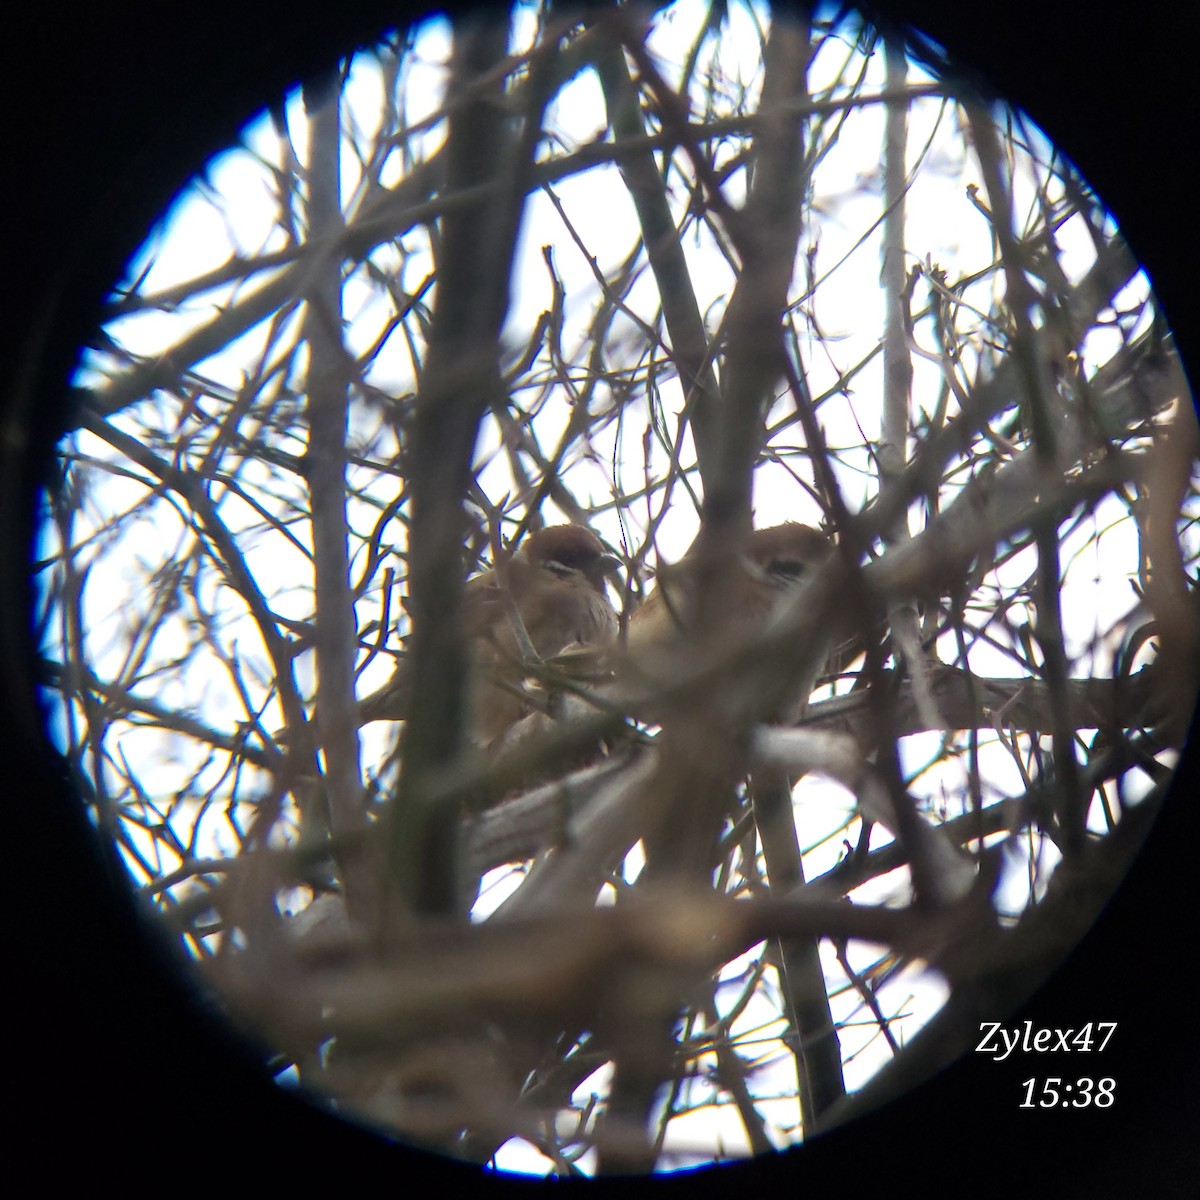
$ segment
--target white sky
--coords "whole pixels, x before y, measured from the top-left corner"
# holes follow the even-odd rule
[[[816,172],[809,218],[796,268],[800,282],[810,252],[821,284],[814,300],[822,337],[801,322],[810,389],[819,395],[879,345],[884,319],[879,232],[863,236],[880,217],[883,109],[856,109]],[[209,272],[233,254],[251,257],[286,246],[271,166],[281,155],[278,138],[265,114],[246,126],[241,145],[213,161],[180,197],[128,268],[145,296]],[[950,106],[933,98],[914,103],[910,118],[910,167],[918,167],[907,202],[906,243],[912,260],[944,267],[952,278],[992,259],[990,226],[966,198],[971,183],[986,193]],[[117,678],[146,608],[152,578],[194,542],[192,531],[165,517],[161,506],[139,518],[116,544],[95,553],[86,605],[91,663],[100,676]],[[1133,608],[1128,580],[1136,567],[1136,530],[1114,502],[1064,544],[1064,610],[1071,652],[1081,655]],[[552,299],[542,251],[549,244],[566,293],[564,347],[581,342],[600,298],[591,267],[546,195],[531,196],[518,249],[507,335],[516,349]],[[637,235],[633,208],[617,168],[607,165],[557,183],[553,191],[605,273],[627,257]],[[266,278],[257,274],[244,284],[216,289],[167,312],[152,311],[110,322],[107,332],[135,356],[160,355]],[[810,875],[834,865],[853,811],[850,795],[810,777],[797,788],[797,807]],[[220,771],[219,763],[204,768],[183,736],[131,728],[121,738],[122,752],[140,760],[139,777],[161,796]],[[344,99],[349,136],[343,158],[343,193],[352,216],[364,183],[352,149],[370,144],[379,125],[382,97],[379,71],[366,53],[354,61]],[[268,530],[246,538],[247,557],[260,579],[271,580],[274,611],[304,620],[311,612],[310,563]],[[224,671],[158,675],[156,698],[226,728],[245,713]],[[409,121],[414,126],[439,108],[449,28],[433,19],[421,27],[403,94]],[[849,444],[878,433],[882,364],[877,356],[854,380],[852,394],[821,409],[831,444]],[[568,149],[591,141],[604,127],[604,106],[594,76],[585,71],[563,90],[550,110],[548,126]],[[755,497],[757,524],[820,519],[820,511],[783,467],[760,471]],[[346,343],[359,353],[374,343],[389,314],[385,296],[359,271],[345,284]],[[767,9],[732,3],[720,54],[726,78],[753,81],[759,68],[754,20],[765,22]],[[703,231],[683,240],[700,303],[712,326],[734,278]],[[650,43],[670,80],[706,11],[697,0],[682,0],[660,18]],[[220,388],[237,391],[265,351],[267,322],[195,368]],[[622,445],[608,435],[598,462],[572,467],[589,480],[577,493],[602,501],[612,489],[611,457],[640,476],[642,423],[633,422]],[[145,499],[144,485],[112,475],[93,487],[81,524],[96,526]],[[941,982],[908,973],[884,990],[885,1004],[919,1013],[908,1034],[944,1002]],[[403,338],[395,337],[376,358],[367,381],[388,395],[404,395],[415,387]],[[371,257],[413,291],[432,266],[422,229],[404,238],[408,257],[383,247]],[[1090,236],[1078,217],[1058,230],[1062,265],[1071,280],[1082,276],[1095,257]],[[847,1084],[857,1087],[888,1055],[855,1043],[872,1038],[870,1025],[845,1030]],[[698,526],[694,512],[679,502],[661,531],[659,547],[669,559],[683,552]],[[248,662],[262,663],[256,687],[269,689],[271,680],[246,618],[229,612],[227,633]],[[942,376],[930,362],[915,358],[914,406],[928,413],[936,401]],[[835,41],[813,65],[810,84],[814,94],[831,85],[851,47]],[[840,472],[849,502],[859,505],[873,487],[871,466],[862,456]],[[1002,751],[989,755],[989,784],[1005,795],[1023,790],[1014,762]],[[1009,657],[978,643],[970,665],[981,674],[1013,675]],[[165,622],[154,651],[164,663],[190,645],[190,632]],[[1015,181],[1018,215],[1034,211],[1034,172],[1028,160],[1018,160]],[[1098,366],[1121,345],[1116,328],[1091,338],[1084,349],[1089,370]],[[648,270],[627,300],[650,323],[659,302]],[[307,151],[302,101],[294,95],[288,103],[289,133],[301,162]],[[104,354],[88,354],[78,381],[100,387],[111,362]],[[544,1169],[546,1162],[512,1146],[497,1159],[505,1169]],[[938,756],[934,734],[905,746],[911,770]],[[360,404],[354,426],[365,442],[382,437],[378,413]],[[431,154],[445,134],[438,121],[409,141],[418,158]],[[1029,551],[997,569],[999,581],[1021,580],[1033,569]],[[235,845],[214,814],[204,848],[220,854]],[[539,418],[543,430],[565,422],[568,409],[560,394]],[[990,277],[963,294],[987,312],[994,282]],[[703,1143],[712,1129],[681,1119],[677,1136]],[[389,185],[402,177],[401,152],[394,148],[381,177]],[[611,513],[595,522],[602,535],[620,545],[621,529]],[[723,1109],[721,1136],[728,1147],[739,1143],[739,1126]],[[882,88],[881,54],[868,68],[867,92]],[[499,462],[483,474],[498,495],[507,485]],[[638,346],[636,325],[617,321],[612,334]],[[962,785],[950,764],[929,792]],[[362,682],[364,692],[381,682],[391,668],[383,661]],[[681,406],[674,381],[662,385],[665,410]],[[79,451],[111,458],[95,439],[82,434]],[[857,1000],[845,995],[833,1001],[839,1016],[850,1016]],[[928,321],[918,325],[917,340],[932,349]],[[285,486],[264,466],[259,486]],[[743,1024],[763,1019],[764,1006],[751,1005]],[[1128,297],[1135,304],[1148,285],[1140,277]],[[1107,526],[1102,538],[1077,552],[1098,526]],[[897,886],[895,880],[881,880],[872,899]],[[1051,148],[1035,140],[1033,153],[1044,162]],[[634,505],[625,516],[636,523],[645,511]],[[168,429],[175,415],[165,410],[158,419]],[[253,464],[245,466],[244,484],[254,482]],[[675,204],[687,200],[676,179]],[[305,503],[296,480],[295,504]],[[872,956],[862,948],[858,968]]]

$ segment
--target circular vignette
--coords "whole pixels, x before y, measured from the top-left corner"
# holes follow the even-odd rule
[[[1171,229],[1171,221],[1164,219],[1154,223],[1155,234],[1148,233],[1142,241],[1138,237],[1138,202],[1133,192],[1129,192],[1123,206],[1120,198],[1122,191],[1119,180],[1107,186],[1102,185],[1098,177],[1091,175],[1092,180],[1096,183],[1101,193],[1117,213],[1123,226],[1129,233],[1140,255],[1151,271],[1158,291],[1163,300],[1179,336],[1186,339],[1186,317],[1182,315],[1182,309],[1172,310],[1172,283],[1173,273],[1165,267],[1166,259],[1164,254],[1164,269],[1156,270],[1154,258],[1148,247],[1159,230]],[[59,928],[55,918],[60,916],[64,919],[62,928],[69,929],[74,928],[76,937],[59,945],[65,945],[60,960],[60,965],[52,970],[61,971],[65,962],[79,949],[78,942],[83,939],[78,938],[79,921],[88,917],[87,910],[80,910],[77,904],[71,903],[48,911],[50,918],[48,930]],[[834,1153],[836,1147],[845,1147],[846,1143],[845,1139],[853,1134],[852,1129],[829,1135],[829,1139],[823,1139],[810,1145],[804,1154],[805,1170],[810,1169],[807,1164],[814,1162],[823,1152],[827,1159]],[[113,1005],[104,1022],[97,1022],[94,1030],[95,1036],[94,1046],[103,1046],[107,1040],[106,1029],[114,1027],[119,1027],[125,1014],[119,1002]],[[68,855],[59,861],[58,865],[50,864],[48,868],[52,879],[54,870],[65,875],[65,864],[71,862],[73,869],[81,871],[77,879],[90,881],[93,885],[102,886],[97,877],[94,860],[90,874],[86,866],[75,862],[73,856]],[[45,929],[37,931],[30,929],[33,956],[32,962],[45,964],[47,957],[58,958],[58,955],[49,954],[50,946],[46,939],[50,935]],[[108,251],[103,270],[107,270],[115,264],[118,270],[122,262],[138,239],[136,235],[132,240],[124,242],[118,249]],[[1025,101],[1025,106],[1051,131],[1053,136],[1058,136],[1058,130],[1049,108],[1044,116],[1036,100]],[[105,1070],[103,1074],[119,1079],[130,1065],[129,1060],[120,1052],[113,1054],[108,1064],[110,1070]],[[109,958],[105,955],[97,954],[91,964],[95,969],[95,977],[102,977],[106,968],[110,970],[119,960]],[[974,1086],[986,1092],[993,1092],[993,1076],[975,1067]],[[69,1074],[73,1069],[77,1069],[80,1062],[86,1061],[83,1056],[87,1053],[86,1046],[77,1046],[77,1055],[63,1064],[63,1069]],[[126,965],[130,978],[137,978],[148,966],[139,959],[130,958]],[[99,287],[92,295],[92,300],[97,301],[117,272],[111,269],[101,283],[100,278],[92,277]],[[76,328],[71,338],[70,352],[83,341],[86,335],[87,323],[85,319]],[[133,927],[126,911],[123,924],[115,927],[123,933],[114,946],[122,940],[133,936]],[[943,33],[937,28],[936,23],[930,22],[928,26],[935,36],[939,36],[953,48],[954,43],[953,31]],[[170,1021],[163,1021],[162,1028],[163,1040],[159,1043],[164,1047],[169,1047],[174,1018]],[[54,895],[61,897],[71,896],[70,880],[60,880],[60,887],[51,889]],[[145,1017],[129,1029],[131,1033],[142,1036],[146,1034]],[[171,996],[169,990],[163,1000],[169,1007],[183,1002],[179,995]],[[69,847],[73,836],[78,837],[78,828],[73,835],[70,831],[70,825],[65,825],[62,837]],[[994,70],[989,67],[994,78],[1003,79],[1003,58]],[[1086,173],[1090,170],[1086,153],[1080,151],[1077,156]],[[19,618],[14,615],[19,609],[10,609],[8,615],[11,629],[19,622]],[[997,1105],[995,1111],[996,1119],[1007,1118],[1007,1109],[1002,1105]],[[170,1081],[156,1071],[152,1073],[160,1084],[170,1087]],[[181,170],[171,183],[165,185],[168,190],[184,177],[186,170]],[[71,329],[70,320],[55,323],[55,330]],[[1161,830],[1156,830],[1151,847],[1152,852],[1161,840]],[[1059,1025],[1070,1023],[1079,1018],[1071,1016],[1067,1018],[1056,1018]],[[206,148],[203,148],[198,157],[187,159],[189,166],[203,158]],[[1079,1001],[1075,1000],[1066,1011],[1071,1014],[1078,1011]],[[1163,818],[1165,822],[1171,820],[1174,816],[1169,805]],[[978,1099],[981,1104],[991,1103],[994,1099],[994,1095]],[[1011,93],[1014,99],[1021,100],[1020,89],[1016,87]],[[72,1028],[72,1023],[64,1014],[63,1021],[63,1028]],[[278,1098],[272,1097],[269,1101],[263,1096],[263,1103],[274,1106]],[[97,937],[96,946],[104,945],[110,939]],[[247,105],[237,113],[237,119],[253,106]],[[1061,145],[1070,146],[1070,139],[1064,133]],[[1145,129],[1155,128],[1154,121],[1146,121]],[[28,731],[28,725],[17,724],[16,728],[23,731]],[[81,852],[86,853],[83,842],[76,843]],[[970,1071],[974,1064],[965,1064],[962,1071]],[[19,752],[29,754],[28,743]],[[19,476],[14,472],[9,475],[10,482]],[[1166,873],[1161,877],[1168,882],[1172,877]],[[18,703],[23,702],[27,697],[17,696]],[[1129,891],[1133,886],[1133,880],[1123,891]],[[154,1017],[150,1017],[151,1027],[157,1023]],[[1136,152],[1139,148],[1131,145],[1128,150]],[[330,1136],[343,1136],[342,1133],[335,1134],[329,1129]],[[1086,944],[1090,945],[1097,938],[1091,937]],[[277,1102],[285,1109],[289,1107],[282,1101]],[[20,722],[22,716],[17,712],[15,719]],[[26,895],[34,895],[40,893],[30,890]],[[143,1077],[141,1084],[148,1084],[149,1080]],[[43,890],[47,876],[42,875]],[[65,363],[69,357],[65,354],[61,361]],[[117,912],[120,908],[120,901],[116,899]],[[51,353],[48,361],[53,361],[55,356]],[[144,1097],[145,1093],[139,1089],[138,1094]],[[96,309],[93,307],[91,315],[95,315]],[[35,840],[24,844],[34,845]],[[288,1119],[292,1119],[295,1114],[290,1114]],[[18,814],[22,818],[29,814]],[[23,551],[16,556],[23,557]],[[955,1111],[943,1109],[942,1114],[948,1111]],[[22,930],[22,935],[26,934],[27,930]],[[1174,312],[1181,312],[1177,317]],[[51,980],[56,977],[52,973]],[[1064,1010],[1060,1007],[1059,1014]],[[828,1142],[828,1148],[823,1144]],[[38,814],[39,818],[45,814]],[[82,864],[86,864],[86,857]],[[814,1165],[811,1169],[817,1169]]]

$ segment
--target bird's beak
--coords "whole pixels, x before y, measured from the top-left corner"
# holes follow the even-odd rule
[[[601,575],[607,575],[611,573],[621,566],[621,560],[612,555],[605,555],[600,558],[598,565]]]

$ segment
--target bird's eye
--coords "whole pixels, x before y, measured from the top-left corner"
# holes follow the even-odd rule
[[[807,569],[807,564],[801,560],[788,558],[789,559],[773,559],[770,563],[768,569],[771,574],[778,576],[790,582],[798,580],[803,577]]]

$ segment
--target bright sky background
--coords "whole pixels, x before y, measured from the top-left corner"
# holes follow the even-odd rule
[[[883,108],[869,105],[848,114],[843,132],[820,163],[796,269],[800,281],[809,255],[815,269],[821,339],[809,327],[803,348],[811,392],[819,396],[878,347],[884,323],[878,227],[882,206]],[[148,297],[211,271],[233,254],[251,257],[286,248],[273,169],[284,148],[265,113],[247,124],[240,146],[212,161],[181,195],[129,266],[126,282]],[[906,244],[913,258],[959,275],[966,264],[992,261],[990,226],[966,198],[968,185],[983,186],[950,104],[931,98],[912,103],[908,148],[915,178],[907,200]],[[1064,546],[1064,609],[1071,652],[1082,654],[1097,643],[1109,654],[1134,603],[1128,580],[1137,562],[1136,530],[1116,503],[1102,507]],[[152,579],[191,535],[157,508],[94,560],[86,603],[92,667],[103,678],[117,677]],[[515,356],[553,295],[542,252],[549,244],[566,293],[564,346],[583,340],[600,295],[591,268],[550,199],[541,191],[530,198],[519,247],[506,337]],[[555,195],[605,273],[627,257],[636,237],[636,217],[618,170],[609,164],[555,184]],[[260,275],[189,299],[170,311],[148,311],[110,321],[106,333],[136,356],[157,357],[267,277]],[[356,213],[365,181],[355,156],[379,130],[383,96],[378,65],[367,52],[355,58],[344,95],[343,193],[348,218]],[[812,876],[836,863],[854,806],[849,793],[809,776],[796,791],[806,870]],[[247,538],[247,556],[259,578],[275,581],[274,611],[302,619],[311,615],[310,563],[278,537]],[[444,20],[430,19],[415,41],[404,97],[410,126],[417,126],[440,107],[450,31]],[[882,366],[877,354],[854,379],[852,395],[821,410],[832,445],[878,435]],[[144,758],[141,779],[167,795],[197,768],[195,749],[177,734],[131,730],[122,745]],[[604,104],[594,76],[584,71],[560,93],[547,122],[566,148],[590,142],[604,127]],[[219,724],[236,722],[242,707],[221,673],[206,678],[194,669],[185,677],[160,676],[157,697]],[[767,21],[767,6],[731,3],[720,50],[725,77],[753,82],[759,69],[755,23]],[[760,471],[755,496],[757,524],[820,519],[818,506],[782,467]],[[631,421],[623,445],[611,426],[593,462],[574,466],[590,480],[576,492],[601,502],[611,495],[613,460],[640,471],[642,423]],[[346,343],[359,354],[375,343],[389,310],[360,270],[346,282]],[[706,14],[698,0],[681,0],[659,18],[650,42],[669,80]],[[194,369],[217,388],[237,392],[264,352],[265,322]],[[734,276],[699,233],[684,240],[702,312],[718,312]],[[908,1036],[943,1003],[941,981],[910,970],[882,991],[885,1008],[913,1012]],[[382,246],[371,257],[411,293],[433,267],[421,227],[404,236],[408,256]],[[847,1086],[857,1087],[889,1056],[869,1021],[844,1031]],[[144,498],[143,485],[111,475],[93,486],[82,521],[96,527]],[[413,392],[413,375],[401,337],[379,352],[366,378],[388,397]],[[1032,157],[1018,161],[1015,181],[1018,215],[1034,211],[1035,174],[1054,152],[1026,121]],[[1084,222],[1073,218],[1058,230],[1062,266],[1071,280],[1081,277],[1095,258]],[[657,543],[669,560],[681,554],[698,528],[694,512],[682,502],[674,506]],[[930,412],[942,381],[938,367],[916,357],[913,391],[915,408]],[[988,756],[987,785],[1003,796],[1023,790],[1011,757],[1001,751]],[[811,69],[814,94],[831,85],[852,45],[832,42]],[[870,495],[872,465],[863,456],[840,474],[852,506]],[[1123,338],[1115,327],[1090,339],[1084,350],[1089,372],[1115,353]],[[301,98],[294,94],[287,103],[289,137],[301,162],[305,159],[307,126]],[[378,406],[359,402],[354,413],[355,436],[367,444],[383,436]],[[1008,656],[977,643],[971,665],[981,675],[1012,675]],[[83,357],[77,382],[101,388],[113,361],[101,351]],[[659,303],[646,268],[627,302],[650,321]],[[548,1162],[513,1144],[496,1159],[505,1169],[542,1171]],[[911,771],[938,755],[938,736],[908,739],[904,758]],[[440,120],[413,135],[409,145],[419,158],[430,155],[445,136]],[[999,568],[999,581],[1021,580],[1033,569],[1030,550]],[[227,854],[235,845],[214,814],[204,848]],[[679,1120],[675,1135],[703,1146],[712,1135],[709,1116],[703,1129]],[[619,546],[622,529],[611,511],[596,519],[597,531]],[[404,174],[401,151],[393,147],[381,180],[394,185]],[[945,763],[929,794],[962,786],[953,766]],[[1007,885],[1017,905],[1029,865],[1017,860]],[[855,896],[877,900],[904,882],[884,878]],[[868,64],[867,92],[883,88],[882,54]],[[548,427],[567,418],[561,395],[538,419]],[[993,279],[963,293],[988,311]],[[391,667],[383,661],[361,681],[364,694],[385,679]],[[83,433],[77,449],[103,459],[114,453]],[[737,1121],[722,1117],[721,1137],[730,1148],[741,1141]],[[849,993],[834,998],[835,1015],[850,1017],[859,1000]],[[666,411],[682,406],[674,380],[661,388]],[[611,336],[638,342],[637,326],[617,320]],[[1148,291],[1141,276],[1123,299],[1133,309]],[[763,1007],[749,1006],[743,1025],[768,1018]],[[164,628],[158,654],[169,659],[172,635]],[[875,957],[862,947],[853,956],[860,969]],[[1101,655],[1091,666],[1098,675],[1111,670]],[[916,337],[931,349],[927,322]],[[778,1087],[787,1095],[786,1059]],[[530,33],[527,15],[516,45]],[[493,484],[504,491],[499,463]]]

